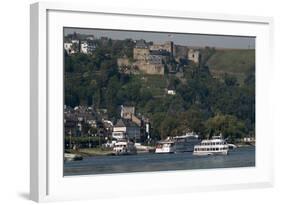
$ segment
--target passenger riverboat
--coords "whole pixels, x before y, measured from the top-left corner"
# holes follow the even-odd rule
[[[174,140],[172,140],[168,138],[168,139],[161,141],[158,142],[156,146],[155,153],[174,153],[175,151],[175,144]]]
[[[227,142],[223,139],[221,135],[219,136],[213,136],[212,139],[204,140],[202,140],[200,144],[194,146],[193,156],[194,155],[227,155],[229,150],[229,147]]]
[[[167,138],[166,140],[160,141],[158,142],[156,146],[155,153],[171,153],[188,152],[192,152],[195,145],[201,142],[198,135],[192,132],[189,133],[187,133],[184,135]]]
[[[133,142],[129,141],[119,141],[114,144],[113,153],[116,155],[130,155],[137,154],[137,150]]]

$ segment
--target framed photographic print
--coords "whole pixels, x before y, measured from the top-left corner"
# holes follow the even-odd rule
[[[271,114],[266,108],[270,105],[267,96],[270,86],[271,49],[272,43],[272,18],[197,13],[178,11],[162,11],[113,8],[98,8],[92,5],[71,5],[52,3],[36,3],[31,6],[31,180],[31,199],[37,201],[81,199],[164,193],[179,193],[197,190],[258,187],[272,186],[273,180],[272,146],[273,140],[270,129]]]

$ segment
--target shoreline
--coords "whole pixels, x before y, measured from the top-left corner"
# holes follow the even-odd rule
[[[246,144],[242,143],[244,144],[237,144],[235,145],[239,148],[244,147],[255,147],[255,144]]]
[[[99,148],[81,148],[83,149],[75,150],[69,149],[65,149],[65,152],[63,153],[68,153],[80,155],[83,157],[103,156],[111,156],[115,155],[113,151],[114,150],[109,149]],[[236,144],[238,149],[239,148],[254,147],[256,146],[252,144]],[[148,153],[155,153],[150,151],[144,150],[139,150],[138,149],[137,154]]]
[[[66,153],[78,154],[84,157],[99,156],[110,156],[114,154],[112,150],[100,148],[81,148],[83,149],[75,150],[69,149],[65,149],[65,153],[68,152]]]

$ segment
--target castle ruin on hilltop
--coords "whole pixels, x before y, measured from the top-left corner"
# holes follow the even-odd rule
[[[168,61],[175,57],[175,53],[176,47],[172,41],[168,41],[162,44],[148,44],[143,40],[138,40],[133,50],[133,63],[127,57],[119,58],[118,57],[117,62],[120,72],[128,73],[133,74],[137,74],[140,72],[147,74],[154,75],[164,75],[165,65]],[[195,62],[193,63],[198,63],[200,58],[200,52],[190,49],[186,56],[189,60]]]

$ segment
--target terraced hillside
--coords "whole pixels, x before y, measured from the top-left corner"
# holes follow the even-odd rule
[[[252,50],[240,50],[236,49],[238,50],[216,50],[215,52],[206,63],[208,65],[213,76],[220,78],[221,77],[226,73],[232,75],[236,76],[239,82],[239,83],[243,83],[245,76],[245,75],[249,70],[251,67],[255,66],[255,50],[251,49]]]

